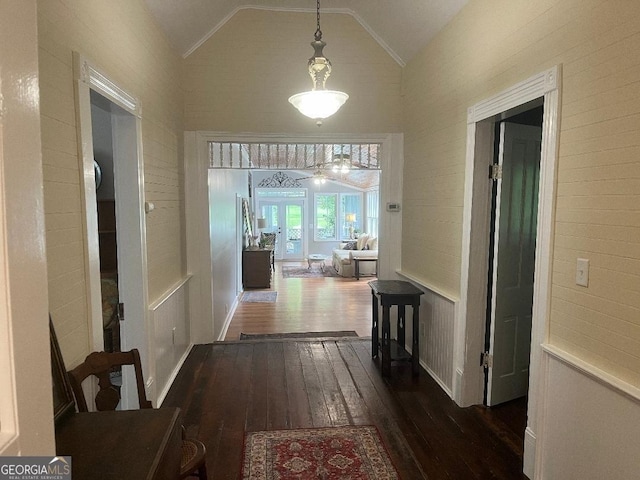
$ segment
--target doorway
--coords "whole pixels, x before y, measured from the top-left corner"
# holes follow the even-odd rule
[[[79,54],[75,54],[79,135],[79,142],[83,147],[81,159],[82,179],[81,189],[84,215],[87,292],[90,307],[92,339],[89,349],[93,351],[103,350],[113,332],[106,332],[102,306],[103,278],[109,278],[117,294],[116,312],[126,313],[126,321],[119,322],[119,348],[125,351],[135,347],[140,351],[146,378],[152,378],[154,361],[150,357],[146,316],[147,302],[146,233],[144,216],[142,155],[141,150],[140,106],[138,100],[124,91]],[[122,408],[127,409],[137,405],[137,392],[134,373],[124,369],[122,379]],[[99,226],[98,207],[106,214]],[[104,151],[95,158],[95,147]],[[113,189],[110,193],[107,185],[113,181]]]
[[[526,396],[528,392],[535,258],[539,174],[542,130],[543,109],[541,105],[522,113],[508,117],[495,123],[494,162],[492,166],[491,211],[487,291],[488,291],[485,342],[485,386],[484,403],[488,406],[493,406]]]
[[[118,223],[116,213],[116,195],[114,177],[114,163],[112,117],[112,112],[118,107],[100,94],[92,90],[90,93],[95,182],[100,265],[100,284],[102,305],[103,327],[103,350],[107,352],[114,352],[121,351],[121,335],[120,331],[121,323],[124,319],[123,303],[120,302],[118,280]],[[119,377],[119,372],[113,372]]]
[[[540,105],[544,106],[538,193],[535,257],[535,274],[533,292],[528,395],[527,404],[527,425],[525,432],[523,464],[525,474],[531,478],[535,475],[536,447],[539,422],[539,406],[545,392],[542,347],[548,334],[547,320],[549,315],[553,253],[553,237],[560,107],[561,67],[556,66],[532,76],[468,108],[461,270],[460,300],[456,315],[455,346],[454,398],[460,407],[483,403],[485,377],[482,359],[485,348],[486,317],[488,293],[487,286],[487,273],[489,258],[489,233],[491,206],[490,183],[488,179],[488,168],[493,162],[495,123],[508,117]]]
[[[275,241],[274,256],[276,261],[300,261],[304,258],[305,244],[305,230],[304,225],[305,207],[304,200],[280,199],[271,198],[270,200],[258,200],[258,214],[259,218],[264,218],[265,222],[265,226],[260,233],[276,233]]]

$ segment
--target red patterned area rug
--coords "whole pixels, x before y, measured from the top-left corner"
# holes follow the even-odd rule
[[[377,429],[372,426],[345,426],[337,427],[254,432],[246,433],[242,471],[242,480],[313,480],[317,479],[330,480],[383,480],[400,479],[379,436]]]

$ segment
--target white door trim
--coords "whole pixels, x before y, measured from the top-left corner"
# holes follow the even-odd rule
[[[79,145],[82,176],[81,191],[82,208],[84,213],[85,259],[90,316],[91,350],[104,350],[102,326],[102,310],[98,231],[96,201],[90,91],[94,90],[123,109],[128,115],[113,115],[112,125],[114,129],[114,159],[126,152],[128,161],[114,167],[114,176],[118,192],[116,207],[120,224],[121,216],[126,222],[128,235],[126,241],[120,242],[119,261],[122,254],[130,273],[126,288],[129,299],[126,306],[122,349],[138,348],[141,354],[147,386],[152,385],[155,372],[155,361],[150,343],[152,336],[149,329],[147,312],[148,296],[146,225],[144,215],[144,175],[142,149],[141,108],[139,100],[120,87],[88,60],[74,51],[74,66]],[[135,392],[125,395],[130,398]]]
[[[44,210],[39,78],[36,2],[32,0],[0,1],[0,320],[0,456],[14,456],[55,455],[55,439],[48,322],[47,314],[49,310]]]
[[[396,134],[271,134],[249,133],[240,134],[200,131],[185,131],[185,199],[187,242],[187,270],[194,278],[189,296],[191,320],[191,339],[200,343],[224,339],[213,338],[214,324],[225,320],[213,318],[213,284],[211,276],[210,227],[208,196],[208,183],[209,157],[208,142],[266,143],[270,142],[285,143],[325,143],[376,142],[382,144],[380,190],[380,216],[379,237],[382,248],[379,252],[379,273],[381,278],[396,278],[396,272],[401,269],[400,249],[383,246],[400,245],[402,232],[402,215],[395,212],[388,212],[383,206],[389,203],[401,204],[403,165],[403,134]]]
[[[490,210],[488,194],[488,164],[492,161],[493,143],[493,122],[503,114],[542,97],[544,105],[536,249],[529,393],[528,422],[525,443],[525,473],[532,477],[534,468],[536,434],[540,437],[537,405],[544,394],[541,361],[541,345],[547,339],[552,265],[553,239],[560,98],[560,66],[555,66],[469,108],[468,117],[463,224],[460,300],[456,321],[454,353],[455,371],[453,380],[455,401],[462,406],[482,403],[484,384],[479,359],[484,346],[488,236],[488,215]]]

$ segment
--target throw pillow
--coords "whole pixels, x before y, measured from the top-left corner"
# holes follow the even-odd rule
[[[357,245],[356,249],[359,250],[363,250],[369,238],[370,237],[366,234],[362,234],[357,240]]]
[[[357,246],[357,242],[355,241],[350,241],[346,243],[343,249],[346,250],[356,250]]]

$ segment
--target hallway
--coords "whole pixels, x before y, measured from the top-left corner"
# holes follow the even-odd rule
[[[495,479],[512,480],[525,479],[521,472],[526,403],[524,399],[491,409],[480,406],[460,409],[424,370],[418,379],[412,377],[408,365],[395,366],[389,379],[380,378],[378,362],[371,359],[370,338],[270,340],[236,341],[240,333],[257,333],[354,330],[362,337],[368,337],[371,317],[371,294],[366,279],[318,278],[310,279],[282,278],[281,265],[277,265],[272,286],[279,294],[276,303],[240,303],[225,342],[194,346],[162,405],[181,407],[188,434],[202,440],[207,448],[207,462],[211,479],[237,479],[241,469],[244,433],[252,431],[347,425],[376,425],[402,479]]]
[[[521,474],[522,441],[501,418],[499,414],[483,407],[458,408],[424,370],[418,379],[412,379],[409,366],[394,367],[392,378],[387,382],[380,377],[378,365],[370,358],[369,339],[344,339],[331,340],[245,341],[195,345],[162,406],[181,407],[187,433],[203,441],[207,449],[207,463],[211,479],[237,479],[240,472],[245,432],[252,431],[345,425],[376,425],[394,464],[402,479],[491,479],[514,480],[526,478]]]

